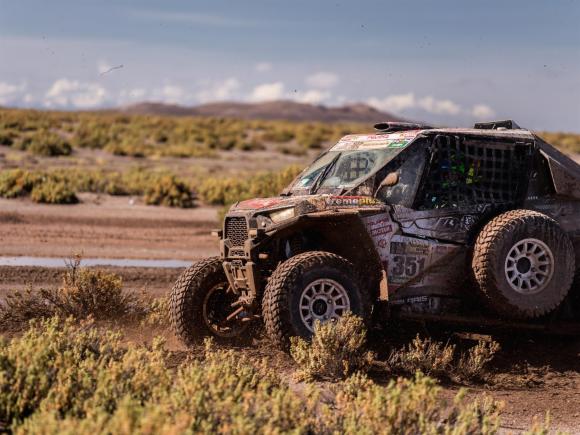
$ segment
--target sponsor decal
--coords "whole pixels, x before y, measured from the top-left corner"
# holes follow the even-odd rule
[[[409,142],[410,141],[406,141],[402,140],[404,141],[394,141],[390,143],[389,143],[388,147],[391,148],[401,148],[406,146]]]
[[[384,268],[387,270],[389,261],[389,249],[390,241],[396,231],[397,231],[398,227],[396,223],[392,221],[390,215],[387,213],[382,213],[363,218],[367,230],[376,248]]]
[[[380,200],[372,197],[362,196],[330,196],[324,199],[328,207],[358,207],[379,206],[383,204]]]
[[[414,139],[418,131],[408,131],[404,132],[388,134],[360,135],[349,135],[342,138],[336,145],[332,147],[332,151],[340,151],[362,149],[398,148],[402,148],[409,144],[410,141]]]

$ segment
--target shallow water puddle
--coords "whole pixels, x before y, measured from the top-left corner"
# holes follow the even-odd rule
[[[83,258],[81,261],[81,266],[105,266],[128,267],[174,268],[179,268],[188,267],[193,262],[182,260],[160,260],[138,259],[121,259],[99,258]],[[64,258],[19,256],[14,257],[4,256],[0,256],[0,266],[19,266],[38,267],[59,268],[66,267],[68,260]]]

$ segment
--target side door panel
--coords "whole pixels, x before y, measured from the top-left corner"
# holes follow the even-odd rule
[[[403,234],[399,223],[391,217],[389,211],[362,218],[365,226],[374,244],[387,277],[389,299],[399,299],[414,295],[433,294],[447,295],[453,293],[456,286],[463,281],[465,250],[464,246],[434,241]]]

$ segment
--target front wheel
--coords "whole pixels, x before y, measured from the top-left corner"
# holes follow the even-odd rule
[[[233,342],[240,339],[248,328],[248,322],[244,322],[243,315],[235,315],[236,308],[232,306],[238,298],[231,289],[228,282],[220,258],[212,257],[195,263],[182,273],[172,290],[170,301],[170,313],[172,325],[177,336],[187,345],[193,344],[208,336],[212,336],[218,341]]]
[[[370,317],[370,305],[368,293],[363,290],[353,266],[349,261],[335,254],[319,251],[314,251],[297,255],[282,263],[274,272],[268,281],[265,291],[262,307],[266,331],[271,339],[281,348],[288,348],[291,336],[299,336],[307,338],[312,336],[317,320],[322,323],[335,320],[350,311],[366,320]]]

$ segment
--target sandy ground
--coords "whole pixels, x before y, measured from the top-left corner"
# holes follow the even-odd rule
[[[211,229],[218,227],[216,207],[201,207],[189,209],[178,209],[140,205],[137,199],[124,197],[99,196],[92,194],[80,194],[81,203],[74,205],[45,205],[35,204],[25,199],[19,200],[0,199],[0,255],[9,256],[67,257],[80,252],[86,257],[159,259],[176,259],[189,260],[217,254],[217,242],[210,234]]]
[[[82,252],[85,257],[192,260],[218,253],[216,240],[208,234],[216,225],[217,208],[201,207],[187,210],[139,205],[125,197],[99,197],[95,195],[83,195],[81,204],[69,206],[38,205],[26,200],[0,200],[0,256],[30,256],[67,257],[76,252]],[[507,338],[498,337],[503,349],[494,363],[495,382],[491,385],[472,387],[468,397],[473,398],[483,392],[505,402],[502,427],[508,432],[517,433],[530,425],[533,417],[545,417],[546,410],[550,412],[553,428],[580,434],[580,340],[576,338],[533,337],[516,334]],[[121,275],[127,289],[148,291],[157,295],[167,294],[181,269],[123,268],[108,268]],[[60,269],[24,267],[0,267],[0,295],[10,289],[21,289],[29,285],[36,287],[57,285],[61,282]],[[138,330],[127,331],[133,341],[149,341],[154,332]],[[444,394],[450,399],[460,388],[456,385],[444,385]],[[184,350],[171,334],[166,332],[171,347],[177,352]],[[247,352],[261,352],[257,346]],[[380,342],[374,345],[380,351]]]

